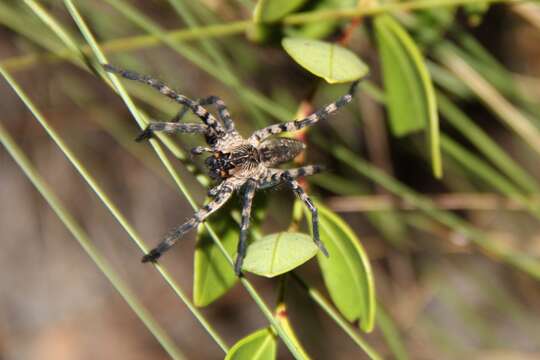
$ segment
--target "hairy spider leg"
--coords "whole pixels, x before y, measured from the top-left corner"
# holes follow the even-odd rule
[[[217,193],[215,198],[204,206],[194,214],[194,216],[183,224],[173,229],[157,247],[153,249],[147,254],[142,257],[142,262],[155,262],[163,253],[169,249],[186,233],[194,229],[213,213],[223,206],[230,198],[233,192],[233,186],[224,185],[221,188],[219,193]]]
[[[152,138],[155,131],[162,131],[166,133],[189,133],[206,134],[208,131],[208,127],[203,124],[186,123],[168,122],[151,122],[146,128],[134,141],[140,142],[144,140]]]
[[[320,239],[319,230],[319,225],[318,210],[314,205],[312,201],[302,188],[297,181],[292,179],[290,176],[285,176],[289,178],[286,182],[291,188],[296,195],[303,201],[311,213],[312,217],[312,223],[313,239],[315,243],[326,257],[328,257],[329,253]]]
[[[248,232],[250,221],[251,210],[254,196],[257,188],[257,182],[251,179],[245,183],[243,190],[242,215],[241,220],[240,235],[238,244],[237,249],[237,255],[235,263],[235,274],[240,277],[243,262],[245,257],[247,248]]]
[[[325,256],[328,256],[328,252],[320,239],[319,230],[318,212],[312,201],[295,179],[300,177],[313,175],[322,171],[325,167],[318,165],[309,165],[301,167],[287,170],[277,169],[269,169],[268,173],[258,182],[259,188],[268,188],[284,182],[289,185],[295,194],[305,203],[312,215],[312,220],[313,238],[315,243],[320,249]]]
[[[190,150],[190,153],[193,155],[200,155],[204,153],[205,152],[214,152],[214,150],[212,148],[200,146],[196,146]]]
[[[334,113],[340,108],[351,102],[359,81],[355,81],[351,86],[348,93],[344,95],[334,102],[329,104],[313,113],[307,117],[302,119],[276,124],[264,128],[256,131],[251,135],[250,140],[261,141],[272,135],[274,135],[283,132],[288,132],[297,131],[307,126],[312,125]]]
[[[202,120],[205,125],[212,129],[218,134],[223,133],[224,129],[214,117],[213,115],[195,101],[183,95],[177,93],[164,83],[161,81],[146,75],[142,75],[132,71],[129,71],[117,68],[109,64],[103,64],[103,68],[108,72],[115,73],[127,79],[141,82],[150,86],[157,90],[162,94],[179,103],[186,106],[197,116]]]
[[[225,103],[222,99],[217,96],[212,96],[205,97],[195,101],[200,105],[215,105],[218,111],[218,117],[223,123],[227,132],[235,132],[235,126],[229,111]],[[177,115],[170,122],[179,122],[185,115],[189,109],[188,105],[183,105],[181,109]]]
[[[268,169],[267,173],[259,182],[259,188],[268,188],[274,186],[290,179],[294,180],[300,177],[309,176],[316,174],[324,170],[324,166],[320,165],[308,165],[302,167],[285,170],[281,169]]]
[[[211,197],[215,197],[221,190],[222,187],[225,186],[226,182],[222,182],[213,187],[208,190],[207,195]]]

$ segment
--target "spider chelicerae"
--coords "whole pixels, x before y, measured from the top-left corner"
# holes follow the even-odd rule
[[[121,69],[105,64],[104,69],[130,80],[135,80],[151,86],[162,94],[183,105],[182,109],[171,122],[152,122],[135,140],[140,141],[152,138],[154,130],[169,133],[198,133],[205,137],[207,147],[197,146],[190,151],[195,155],[211,154],[205,161],[210,175],[218,184],[207,192],[213,199],[196,212],[192,218],[169,232],[161,243],[142,258],[143,262],[154,262],[186,233],[195,228],[226,203],[235,191],[240,192],[242,197],[242,211],[240,231],[235,268],[235,273],[240,277],[243,260],[246,254],[248,233],[253,198],[256,190],[272,187],[284,183],[304,202],[312,215],[313,240],[325,256],[329,254],[320,239],[318,225],[318,212],[312,201],[299,184],[297,178],[316,174],[322,170],[321,166],[311,165],[285,170],[276,166],[292,160],[305,148],[305,144],[299,140],[281,137],[270,137],[283,132],[292,132],[314,124],[330,115],[352,100],[358,81],[352,84],[348,93],[332,103],[302,119],[272,125],[255,131],[247,140],[239,134],[224,102],[218,96],[211,96],[197,100],[192,100],[176,92],[162,82],[152,77]],[[187,111],[192,111],[203,123],[183,123],[179,122]],[[215,105],[217,109],[218,120],[202,106]]]

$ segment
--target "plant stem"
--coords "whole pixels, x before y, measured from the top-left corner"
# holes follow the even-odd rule
[[[485,103],[487,108],[497,115],[503,123],[511,129],[518,135],[535,151],[540,155],[540,132],[533,122],[521,111],[515,107],[504,97],[486,80],[473,68],[464,60],[457,56],[447,48],[441,48],[438,56],[440,57],[444,65],[447,67],[475,93],[481,101]]]
[[[88,235],[71,215],[43,179],[6,130],[0,123],[0,141],[17,164],[36,188],[59,218],[103,274],[104,274],[111,284],[144,324],[165,350],[173,359],[185,359],[185,357],[164,330],[156,321],[144,306],[138,300],[136,296],[126,284],[94,245]]]
[[[363,349],[370,358],[374,360],[382,360],[382,356],[375,351],[365,340],[361,338],[357,331],[345,320],[342,317],[316,289],[307,285],[294,271],[290,273],[292,278],[306,291],[311,299],[317,304],[335,321],[337,325],[341,327],[358,346]]]
[[[374,5],[370,7],[334,9],[294,14],[285,17],[281,22],[286,25],[294,25],[327,20],[347,19],[356,18],[364,16],[375,15],[388,12],[405,11],[425,9],[432,8],[456,6],[479,3],[485,4],[498,3],[518,3],[522,1],[518,0],[429,0],[414,0],[412,1],[392,2]]]
[[[342,9],[293,14],[282,19],[282,23],[286,25],[300,24],[335,19],[344,19],[375,15],[387,12],[393,12],[411,10],[417,10],[447,6],[456,6],[475,3],[519,3],[519,0],[420,0],[418,1],[397,2],[375,5],[369,8],[349,9]],[[237,35],[246,32],[253,23],[249,20],[241,20],[227,23],[181,29],[165,32],[164,35],[169,41],[180,42]],[[105,53],[124,52],[143,49],[160,45],[164,41],[153,34],[122,38],[108,41],[99,44]],[[61,59],[67,59],[75,55],[67,49],[54,54],[47,53],[39,55],[33,54],[9,58],[0,62],[0,65],[11,71],[16,71],[28,68],[43,60],[55,61]],[[81,50],[86,54],[91,54],[90,46],[82,46]]]

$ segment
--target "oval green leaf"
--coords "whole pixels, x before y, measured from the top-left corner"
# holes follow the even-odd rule
[[[306,0],[259,0],[256,5],[253,15],[253,19],[255,23],[265,22],[265,23],[278,21],[286,15],[292,12],[297,9],[305,3],[306,3]]]
[[[225,360],[272,360],[276,359],[277,342],[275,336],[269,328],[264,328],[253,333],[245,337],[236,343],[227,353]]]
[[[390,119],[390,127],[394,136],[403,136],[424,129],[429,124],[428,136],[430,145],[433,173],[439,179],[442,175],[442,165],[440,147],[439,122],[434,88],[424,60],[418,48],[410,36],[397,21],[388,15],[379,15],[375,20],[375,30],[381,61],[386,98],[386,102]]]
[[[268,235],[255,241],[248,246],[247,252],[243,267],[243,270],[259,275],[267,277],[274,277],[289,271],[301,265],[313,257],[314,257],[318,250],[311,237],[305,234],[299,233],[280,232],[275,234]]]
[[[290,37],[282,39],[282,45],[288,54],[299,64],[307,70],[316,75],[323,78],[329,83],[337,83],[348,82],[360,79],[368,73],[369,69],[352,51],[338,45],[328,42],[303,38],[295,38]]]
[[[195,252],[194,267],[193,300],[195,305],[200,307],[208,305],[219,298],[235,285],[238,280],[230,264],[218,248],[208,232],[205,226],[200,226],[198,236]],[[219,235],[223,245],[231,256],[234,257],[237,242],[239,237],[237,224],[229,217],[224,218],[226,219],[212,220],[209,222]]]
[[[354,321],[360,318],[360,327],[367,332],[371,331],[374,325],[376,309],[374,282],[371,267],[367,255],[353,231],[339,216],[322,206],[318,205],[320,217],[320,235],[329,253],[328,258],[321,254],[317,256],[325,284],[332,300],[338,309],[348,321]]]

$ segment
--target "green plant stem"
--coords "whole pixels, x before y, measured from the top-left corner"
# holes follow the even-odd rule
[[[522,205],[530,211],[532,215],[539,216],[538,211],[534,209],[536,205],[526,197],[522,195],[517,187],[494,169],[487,163],[466,149],[447,135],[441,133],[441,142],[445,153],[454,158],[454,160],[473,174],[477,176],[484,181],[487,185],[492,187]]]
[[[185,359],[185,357],[166,333],[142,304],[137,299],[137,297],[126,284],[94,245],[87,234],[70,214],[69,212],[59,200],[34,167],[0,122],[0,141],[17,164],[36,188],[66,227],[79,243],[83,249],[122,297],[164,349],[173,359]]]
[[[293,279],[306,291],[311,299],[318,305],[335,321],[338,326],[342,328],[353,341],[362,349],[363,349],[370,359],[377,360],[383,360],[382,356],[375,351],[358,333],[330,304],[316,289],[307,285],[293,270],[290,274]]]
[[[407,360],[409,357],[405,346],[400,336],[399,331],[396,326],[393,320],[380,303],[377,306],[377,322],[378,326],[382,333],[388,346],[394,355],[396,360]]]
[[[470,4],[516,3],[522,2],[519,0],[431,0],[414,0],[412,1],[389,2],[366,7],[349,8],[325,10],[302,13],[294,14],[285,17],[281,22],[286,25],[295,25],[314,22],[343,19],[349,19],[389,12],[418,10],[422,9],[457,6]]]
[[[485,103],[487,108],[498,116],[501,121],[519,136],[536,152],[540,155],[540,132],[528,118],[521,111],[516,108],[473,68],[464,60],[456,55],[447,48],[439,48],[438,55],[442,60],[443,64],[447,67],[475,93],[481,101]]]
[[[419,1],[394,2],[374,5],[368,8],[330,10],[295,14],[285,17],[281,22],[287,25],[300,24],[325,20],[354,18],[375,15],[387,12],[418,10],[447,6],[455,6],[478,3],[519,3],[519,0],[423,0]],[[164,33],[167,39],[174,42],[180,42],[237,35],[246,32],[252,25],[251,20],[242,20],[228,23],[174,30]],[[108,53],[133,51],[160,45],[163,40],[153,35],[143,35],[112,40],[100,44],[104,52]],[[26,55],[3,60],[0,65],[11,71],[21,70],[34,65],[41,60],[56,60],[60,58],[69,58],[74,56],[68,49],[57,54]],[[86,54],[91,54],[91,49],[85,45],[81,50]]]
[[[21,12],[14,9],[8,5],[6,1],[0,2],[0,24],[14,31],[15,33],[20,34],[28,38],[31,38],[35,36],[37,21],[34,19],[30,19],[26,16],[22,15]],[[63,50],[63,46],[54,38],[49,33],[40,33],[39,36],[40,44],[46,49],[47,49],[53,53]],[[26,57],[25,55],[20,58]]]
[[[535,178],[530,175],[517,164],[478,126],[462,111],[440,92],[437,92],[437,100],[439,109],[446,121],[463,134],[479,151],[502,171],[506,176],[510,178],[523,189],[528,193],[536,193],[540,191],[540,187]]]

